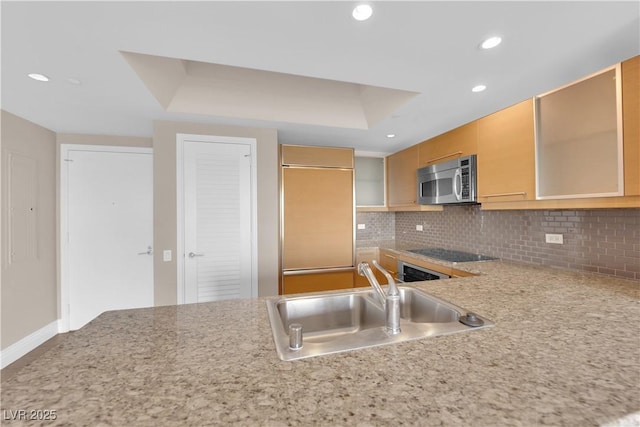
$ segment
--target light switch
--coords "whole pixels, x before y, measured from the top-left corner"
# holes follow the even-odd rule
[[[358,230],[362,230],[366,229],[366,224],[357,224],[357,228]]]
[[[163,253],[163,261],[167,262],[172,260],[172,251],[170,250],[164,250]]]

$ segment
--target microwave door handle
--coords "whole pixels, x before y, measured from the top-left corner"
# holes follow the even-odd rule
[[[461,200],[462,193],[461,189],[462,185],[461,180],[461,171],[459,168],[455,170],[454,177],[454,191],[457,201]]]

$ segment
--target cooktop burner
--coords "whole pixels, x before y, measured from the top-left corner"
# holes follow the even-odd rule
[[[479,254],[476,254],[453,250],[438,248],[427,248],[423,249],[413,249],[408,251],[425,256],[451,262],[466,262],[479,261],[494,260],[498,258]]]

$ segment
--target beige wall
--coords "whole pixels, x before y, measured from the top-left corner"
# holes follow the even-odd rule
[[[59,282],[57,240],[59,233],[58,215],[59,149],[60,144],[73,144],[154,147],[154,242],[156,257],[154,261],[155,285],[155,305],[176,304],[177,272],[175,258],[173,262],[163,262],[161,256],[163,248],[176,252],[176,133],[257,138],[258,170],[258,270],[259,296],[276,295],[278,291],[278,251],[279,245],[277,132],[273,129],[259,129],[176,122],[155,122],[153,138],[71,134],[57,134],[2,110],[1,122],[2,126],[2,212],[8,212],[8,156],[12,153],[36,159],[38,176],[37,225],[37,259],[9,264],[7,254],[9,233],[5,214],[2,223],[2,264],[0,302],[2,310],[0,348],[4,349],[59,318]]]
[[[5,111],[1,111],[2,168],[1,177],[2,184],[1,199],[3,213],[1,247],[2,264],[1,273],[1,339],[0,346],[3,350],[32,333],[57,320],[58,312],[56,281],[56,181],[55,177],[56,137],[55,133]],[[34,187],[32,203],[36,218],[25,221],[31,224],[24,227],[14,227],[13,241],[22,244],[32,241],[34,249],[16,244],[15,250],[16,256],[12,261],[9,252],[10,246],[9,235],[10,227],[7,215],[9,207],[9,160],[12,156],[35,161]],[[21,179],[11,185],[11,191],[27,196],[30,192],[28,179]],[[35,234],[32,240],[28,231],[35,227]],[[16,206],[23,210],[25,205],[18,200]]]
[[[278,238],[277,131],[271,130],[176,122],[155,122],[153,138],[96,135],[68,134],[57,134],[57,144],[72,144],[153,147],[154,155],[154,246],[155,250],[154,267],[154,297],[156,305],[176,304],[177,300],[177,271],[175,257],[177,244],[176,235],[176,133],[186,133],[210,135],[251,137],[257,139],[258,163],[258,268],[259,296],[277,294]],[[170,249],[174,252],[173,262],[163,262],[162,251],[166,249]],[[58,276],[58,290],[60,289]]]
[[[255,138],[257,142],[258,186],[258,272],[259,296],[278,295],[278,254],[279,246],[277,133],[276,129],[263,129],[191,123],[156,121],[154,125],[153,147],[154,151],[154,235],[155,257],[154,264],[155,286],[155,305],[168,305],[177,303],[177,276],[176,251],[177,247],[176,162],[176,134],[191,134]],[[162,262],[162,251],[168,249],[172,250],[174,256],[171,262]]]

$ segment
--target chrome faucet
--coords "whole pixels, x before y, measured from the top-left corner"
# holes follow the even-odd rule
[[[371,268],[367,262],[362,262],[358,264],[358,274],[367,278],[367,279],[374,290],[374,294],[385,312],[386,318],[386,329],[387,333],[394,335],[401,332],[400,325],[400,294],[397,286],[390,273],[383,268],[374,260],[372,262],[376,268],[384,274],[388,281],[388,288],[386,294],[377,280]]]

